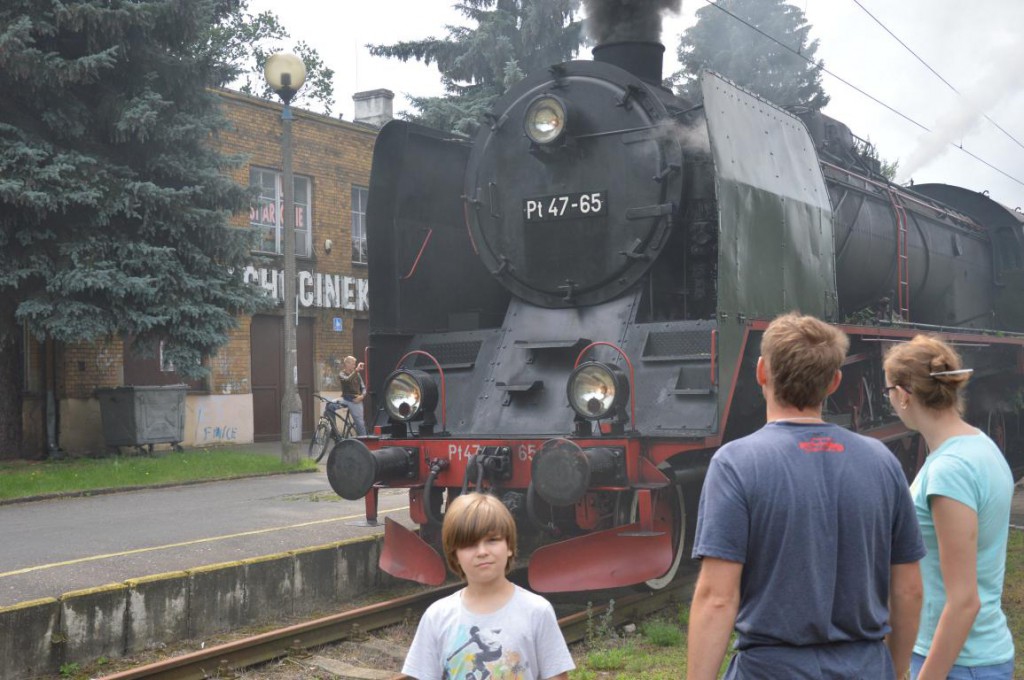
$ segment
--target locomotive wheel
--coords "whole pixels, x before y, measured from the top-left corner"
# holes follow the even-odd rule
[[[684,493],[680,485],[674,484],[654,491],[654,519],[666,522],[671,527],[672,537],[673,560],[668,570],[662,576],[644,582],[647,588],[657,591],[666,588],[676,577],[683,559],[686,547],[687,525],[687,513]],[[635,493],[627,492],[624,500],[628,500],[628,512],[619,515],[625,519],[625,523],[637,522],[638,508],[638,500]]]

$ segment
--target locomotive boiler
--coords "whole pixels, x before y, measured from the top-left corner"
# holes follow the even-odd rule
[[[642,583],[657,589],[670,583],[687,553],[704,471],[716,447],[763,425],[763,402],[754,378],[760,334],[775,315],[795,309],[839,324],[852,338],[841,387],[826,403],[825,418],[886,442],[911,476],[924,456],[924,441],[905,429],[882,396],[884,348],[923,331],[939,332],[958,345],[973,373],[968,417],[1000,443],[1018,477],[1024,469],[1020,416],[1024,366],[1024,246],[1020,219],[984,195],[948,185],[901,187],[888,183],[847,127],[821,114],[781,109],[709,72],[701,76],[702,102],[686,102],[661,85],[661,44],[629,41],[595,47],[593,60],[570,61],[528,76],[500,99],[472,141],[398,120],[382,128],[374,152],[367,218],[370,286],[373,296],[366,360],[374,412],[366,414],[371,435],[338,443],[329,456],[328,477],[336,493],[347,499],[366,498],[367,518],[375,522],[380,488],[408,488],[410,516],[422,529],[419,535],[388,519],[380,564],[389,574],[435,584],[446,574],[435,541],[448,501],[469,489],[498,494],[538,545],[529,561],[529,582],[540,591],[582,590]]]

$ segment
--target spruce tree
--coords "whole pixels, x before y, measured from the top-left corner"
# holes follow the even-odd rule
[[[0,180],[0,456],[21,453],[21,380],[18,336],[26,327],[33,337],[72,343],[131,333],[143,347],[164,341],[164,356],[186,377],[203,373],[201,362],[225,343],[238,313],[250,314],[269,303],[262,291],[242,282],[240,271],[250,260],[251,238],[248,230],[231,228],[228,217],[249,205],[249,191],[226,176],[228,162],[212,142],[225,123],[210,85],[221,82],[231,69],[210,46],[210,30],[231,11],[228,3],[211,0],[7,0],[0,10]]]
[[[675,76],[681,94],[692,99],[698,99],[698,77],[702,69],[709,69],[781,106],[800,105],[819,111],[830,99],[822,88],[820,72],[813,63],[819,40],[807,41],[811,26],[806,22],[804,12],[782,0],[719,0],[717,4],[751,26],[709,4],[696,12],[699,21],[683,34],[678,49],[678,58],[683,67]],[[782,46],[749,27],[754,26],[786,46]]]
[[[417,112],[411,119],[428,126],[448,131],[472,134],[494,101],[526,73],[571,59],[582,41],[581,22],[575,18],[580,0],[466,0],[456,6],[476,27],[448,26],[446,39],[433,37],[388,45],[370,45],[370,52],[375,55],[437,64],[446,94],[441,97],[410,97]]]

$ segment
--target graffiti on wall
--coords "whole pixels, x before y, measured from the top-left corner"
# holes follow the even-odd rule
[[[199,406],[196,410],[196,423],[194,440],[197,445],[216,443],[232,443],[238,441],[239,435],[239,429],[237,425],[231,423],[220,408],[214,408]]]

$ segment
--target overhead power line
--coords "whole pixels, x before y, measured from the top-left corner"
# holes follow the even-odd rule
[[[805,55],[780,41],[722,6],[713,0],[704,0],[711,5],[798,57],[805,61],[816,69],[825,73],[839,81],[898,116],[902,118],[926,132],[931,132],[931,129],[865,91],[847,80],[827,69],[822,65],[813,61]],[[950,145],[978,161],[987,167],[1024,187],[1024,182],[976,155],[959,145],[949,141]]]
[[[897,36],[880,20],[873,14],[858,0],[851,0],[860,8],[873,20],[894,39],[940,80],[959,96],[963,96],[960,92],[902,40]],[[1024,150],[1024,145],[1010,133],[993,120],[989,115],[983,114],[985,119]]]

